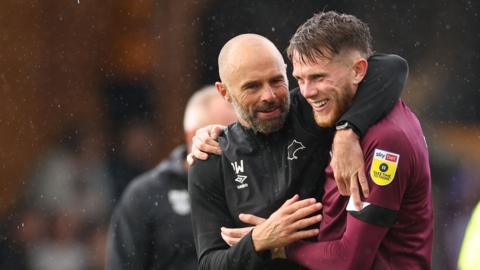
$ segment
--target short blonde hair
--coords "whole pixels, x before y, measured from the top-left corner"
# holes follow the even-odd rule
[[[216,98],[223,98],[217,92],[215,86],[211,85],[207,85],[200,89],[191,96],[186,106],[183,124],[185,132],[192,131],[209,124],[209,108],[212,100]]]

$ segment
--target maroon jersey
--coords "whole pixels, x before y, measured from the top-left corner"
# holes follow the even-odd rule
[[[350,210],[347,206],[349,198],[339,195],[331,168],[326,168],[325,192],[323,198],[323,217],[317,242],[300,241],[287,248],[287,254],[289,258],[311,269],[431,269],[433,221],[430,171],[426,143],[418,119],[403,102],[399,101],[386,117],[370,128],[362,142],[362,147],[365,157],[366,171],[371,194],[364,201],[364,208],[360,211]]]

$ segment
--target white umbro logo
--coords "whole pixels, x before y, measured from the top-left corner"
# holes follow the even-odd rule
[[[243,175],[238,175],[236,179],[235,180],[235,181],[241,183],[239,184],[244,184],[242,183],[246,180],[247,176]]]
[[[239,185],[237,185],[237,189],[242,189],[248,187],[248,183],[244,183],[248,176],[239,174],[240,173],[244,173],[244,167],[243,160],[239,160],[241,161],[239,162],[236,161],[231,163],[233,169],[237,175],[237,177],[233,180],[239,183],[241,184]]]

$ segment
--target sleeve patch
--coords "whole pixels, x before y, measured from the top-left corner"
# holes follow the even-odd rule
[[[370,170],[370,176],[374,183],[380,186],[384,186],[390,184],[394,179],[397,169],[400,156],[401,155],[379,149],[375,149],[373,158]]]

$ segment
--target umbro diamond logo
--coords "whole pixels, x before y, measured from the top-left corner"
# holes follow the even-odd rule
[[[247,176],[243,175],[237,175],[237,179],[236,177],[235,181],[241,183],[239,184],[244,184],[242,183],[246,180]]]

